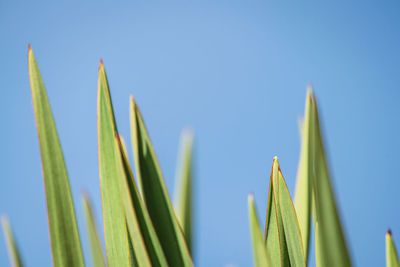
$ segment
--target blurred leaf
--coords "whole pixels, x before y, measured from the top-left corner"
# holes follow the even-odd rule
[[[310,109],[305,118],[305,132],[308,132],[309,147],[308,160],[309,167],[311,178],[310,178],[313,188],[315,211],[315,219],[318,223],[319,235],[318,249],[320,254],[321,266],[351,266],[351,262],[335,201],[334,195],[330,179],[320,128],[317,105],[315,99],[310,90],[308,94],[308,98]]]
[[[52,113],[41,75],[35,58],[31,48],[29,46],[28,55],[28,60],[30,81],[40,147],[42,162],[42,167],[46,192],[49,226],[54,266],[84,266],[84,262],[73,202],[66,168],[61,147]]]
[[[149,213],[151,219],[169,265],[174,267],[187,266],[193,266],[192,261],[186,244],[185,239],[173,209],[158,162],[151,143],[140,112],[132,96],[131,98],[130,116],[131,122],[132,143],[134,154],[135,168],[141,189],[142,195]]]
[[[98,231],[93,212],[88,195],[85,192],[82,196],[83,203],[86,222],[87,227],[88,237],[90,244],[91,253],[93,266],[99,267],[106,266],[105,258]]]
[[[318,222],[315,222],[315,241],[316,245],[315,249],[316,265],[318,267],[323,266],[323,264],[321,258],[320,251],[321,245],[319,243],[321,242],[319,237],[320,235],[319,231]]]
[[[310,116],[311,98],[309,94],[306,100],[306,106],[304,120],[300,123],[301,147],[300,157],[298,166],[296,187],[295,194],[295,203],[296,211],[302,236],[302,239],[305,252],[306,261],[308,260],[309,250],[310,231],[311,219],[311,198],[312,200],[311,187],[310,166],[311,162],[309,161],[310,155],[310,145],[309,137],[310,139],[309,128],[310,124],[309,120]],[[311,90],[307,93],[310,94]]]
[[[105,240],[108,264],[111,267],[117,267],[130,266],[130,262],[129,247],[121,197],[119,176],[120,174],[117,165],[118,156],[116,152],[114,138],[118,133],[115,121],[109,87],[104,67],[100,61],[98,85],[98,135],[99,157],[99,163],[100,181],[102,200],[105,235]]]
[[[126,148],[125,143],[120,136],[120,147],[125,175],[124,174],[125,181],[122,181],[122,188],[126,189],[128,193],[127,195],[131,198],[131,201],[126,201],[125,209],[133,209],[133,212],[135,212],[136,216],[140,229],[142,237],[145,243],[147,248],[147,252],[151,261],[152,266],[167,266],[167,262],[153,226],[150,217],[141,197],[138,190],[132,171],[129,161]]]
[[[183,132],[181,140],[181,146],[176,180],[177,182],[175,200],[175,208],[180,224],[185,236],[187,245],[190,252],[193,257],[192,244],[192,160],[193,138],[193,133],[188,130]]]
[[[133,248],[129,251],[135,255],[135,263],[139,266],[145,267],[146,266],[151,266],[151,264],[142,235],[133,205],[128,186],[127,176],[125,172],[125,167],[123,161],[120,141],[118,136],[115,136],[115,146],[117,158],[117,162],[116,160],[118,174],[117,176],[120,180],[121,195],[124,208],[124,212],[126,220],[126,225],[127,225],[130,244],[129,245]]]
[[[389,267],[399,267],[400,265],[398,254],[392,237],[391,231],[389,230],[386,235],[386,266]]]
[[[273,266],[269,257],[268,252],[265,246],[260,226],[255,206],[253,196],[249,194],[248,201],[249,216],[251,235],[253,247],[254,266],[259,267],[271,267]]]
[[[21,258],[15,241],[13,235],[9,222],[8,218],[4,215],[1,217],[1,221],[4,234],[6,240],[6,244],[9,257],[11,266],[14,267],[21,267],[23,266]]]

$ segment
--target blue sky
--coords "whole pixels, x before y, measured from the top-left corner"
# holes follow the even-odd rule
[[[171,1],[167,3],[132,1],[113,3],[106,1],[63,2],[43,1],[36,2],[2,1],[0,5],[0,77],[2,97],[0,120],[3,126],[0,132],[0,213],[8,213],[25,262],[30,266],[51,266],[51,259],[44,188],[27,70],[27,45],[31,43],[45,82],[58,129],[70,178],[86,260],[90,263],[80,195],[82,190],[87,190],[95,204],[96,215],[102,228],[97,156],[96,95],[98,62],[103,58],[108,76],[119,130],[129,143],[129,94],[134,95],[141,109],[162,168],[169,191],[173,193],[176,161],[180,132],[186,126],[195,130],[196,206],[195,262],[199,266],[252,265],[252,257],[247,214],[247,193],[254,192],[260,219],[265,220],[270,169],[274,155],[278,156],[289,188],[293,194],[299,151],[298,118],[303,114],[307,83],[312,83],[318,100],[335,191],[353,261],[358,266],[383,266],[385,259],[384,235],[388,227],[392,229],[395,239],[400,245],[399,180],[400,92],[400,7],[396,0],[378,4],[371,1],[323,3],[316,1],[298,2],[234,1]],[[9,265],[3,239],[0,243],[0,266]]]

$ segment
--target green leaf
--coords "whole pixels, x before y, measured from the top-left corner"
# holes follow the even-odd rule
[[[4,215],[1,217],[1,221],[4,234],[6,241],[7,249],[10,261],[12,267],[21,267],[23,266],[19,251],[16,243],[14,239],[13,235],[9,222],[8,218]]]
[[[400,265],[398,254],[393,240],[391,231],[389,230],[386,235],[386,266],[389,267],[399,267]]]
[[[93,212],[88,195],[85,193],[83,193],[82,198],[84,209],[86,223],[89,242],[90,242],[90,246],[93,266],[99,267],[106,266],[105,258],[98,231]]]
[[[309,116],[311,104],[311,98],[308,96],[306,100],[306,108],[304,120],[300,123],[301,149],[299,162],[297,174],[297,178],[295,194],[295,200],[294,202],[302,236],[304,249],[305,251],[306,261],[308,260],[309,250],[310,231],[311,219],[311,202],[312,198],[310,170],[310,160],[309,162],[310,154],[310,140],[309,127],[304,127],[304,125],[308,126],[310,125],[309,120],[310,116]]]
[[[117,267],[130,266],[130,260],[128,240],[120,188],[120,182],[118,177],[120,173],[117,167],[118,156],[116,152],[114,138],[118,133],[115,121],[109,87],[104,67],[100,61],[98,85],[98,134],[99,156],[99,163],[100,181],[102,201],[106,248],[109,267]]]
[[[266,230],[266,243],[267,249],[270,253],[274,266],[306,266],[302,241],[301,234],[295,210],[291,199],[290,194],[280,169],[278,160],[275,156],[273,164],[271,175],[270,190],[267,217]]]
[[[193,266],[192,262],[185,240],[183,233],[180,227],[172,206],[164,180],[155,154],[146,129],[142,117],[133,97],[131,97],[130,117],[131,121],[132,142],[134,154],[135,168],[142,194],[151,219],[169,265],[174,267],[187,266]]]
[[[125,210],[132,210],[135,214],[138,224],[140,228],[140,232],[146,246],[147,250],[152,266],[166,266],[168,265],[161,246],[158,239],[147,210],[144,204],[143,200],[140,195],[135,181],[129,161],[125,144],[121,136],[119,145],[125,174],[124,175],[125,180],[121,181],[122,183],[121,188],[127,192],[123,196],[127,198],[124,203]],[[132,223],[133,225],[133,220],[127,220],[128,226]]]
[[[266,222],[265,237],[265,241],[266,247],[269,252],[273,266],[289,266],[289,258],[283,228],[283,224],[279,206],[278,202],[279,198],[278,196],[278,192],[275,188],[278,184],[278,179],[273,177],[277,177],[278,169],[278,162],[274,157],[273,165],[271,173],[269,190],[268,203]]]
[[[253,249],[254,265],[257,267],[272,267],[272,264],[266,248],[264,242],[259,222],[254,202],[254,198],[252,194],[248,196],[248,201],[249,217],[251,234]]]
[[[54,266],[84,266],[84,262],[73,202],[66,168],[61,147],[52,113],[41,75],[35,58],[31,48],[29,46],[28,53],[28,60],[31,88],[34,107],[41,154],[43,175],[45,184],[50,235],[53,257]]]
[[[179,222],[184,233],[186,239],[186,243],[191,254],[193,255],[192,246],[192,160],[193,138],[193,133],[188,130],[183,132],[181,139],[181,146],[178,166],[177,170],[175,204],[175,208],[178,218]]]
[[[321,246],[320,244],[321,240],[320,239],[320,235],[319,230],[318,223],[316,220],[315,225],[315,241],[316,245],[315,248],[316,266],[323,266],[323,262],[322,262],[320,250]]]
[[[144,267],[148,266],[149,267],[152,265],[151,264],[142,235],[139,225],[138,221],[133,205],[130,193],[128,188],[129,186],[127,179],[127,176],[125,172],[125,166],[124,166],[120,140],[118,136],[115,136],[115,146],[117,158],[117,161],[116,161],[118,173],[117,177],[119,177],[120,181],[121,194],[128,231],[128,235],[130,236],[130,246],[132,247],[131,251],[135,254],[135,265]]]
[[[314,170],[309,172],[310,180],[312,184],[315,209],[315,219],[318,223],[319,233],[319,241],[317,245],[320,254],[321,266],[351,266],[351,261],[341,224],[335,201],[334,195],[332,187],[321,134],[316,101],[310,89],[308,96],[309,110],[306,114],[304,129],[308,134],[309,145],[308,162],[309,170]]]

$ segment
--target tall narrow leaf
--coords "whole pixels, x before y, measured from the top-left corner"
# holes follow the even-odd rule
[[[128,187],[127,179],[125,171],[125,167],[123,163],[122,154],[119,136],[115,136],[115,153],[117,156],[116,161],[118,174],[117,176],[120,182],[121,194],[124,210],[128,232],[131,250],[130,250],[134,255],[135,261],[135,265],[143,267],[150,267],[151,264],[142,235],[139,225],[137,217],[135,212],[130,194]]]
[[[130,265],[129,247],[121,197],[120,186],[120,182],[118,177],[119,173],[117,166],[117,157],[114,138],[117,134],[117,130],[113,111],[109,87],[103,63],[101,62],[99,67],[98,90],[98,134],[99,156],[99,163],[100,181],[102,201],[106,248],[109,267],[122,267]]]
[[[306,114],[309,118],[306,118],[304,127],[308,132],[309,148],[308,159],[309,168],[311,175],[311,181],[313,190],[315,210],[315,219],[318,223],[319,233],[319,242],[318,244],[322,266],[351,266],[351,261],[341,224],[332,187],[326,158],[320,128],[317,105],[315,99],[310,91],[308,95],[311,110]]]
[[[192,266],[192,262],[183,233],[180,227],[172,206],[164,180],[155,154],[146,129],[142,117],[136,104],[131,96],[130,116],[131,122],[132,143],[134,154],[135,167],[139,181],[143,198],[146,204],[151,219],[169,265],[174,267],[187,266]]]
[[[271,267],[273,266],[270,259],[266,248],[264,242],[259,222],[254,202],[254,198],[251,194],[248,197],[248,202],[249,216],[251,236],[253,246],[253,250],[254,266],[257,267]]]
[[[274,158],[273,164],[271,172],[269,191],[267,212],[265,234],[265,239],[266,247],[270,254],[271,259],[273,266],[289,266],[289,258],[283,228],[283,224],[278,201],[279,197],[277,193],[278,192],[275,187],[278,185],[277,180],[277,175],[279,167],[276,158]]]
[[[37,128],[39,139],[42,162],[42,167],[46,193],[49,227],[54,266],[83,266],[84,262],[74,208],[67,172],[60,143],[52,113],[43,82],[36,60],[30,47],[28,48],[28,60],[30,81]]]
[[[386,235],[386,266],[389,267],[400,267],[400,264],[398,255],[392,236],[391,231],[389,230]]]
[[[193,255],[192,246],[192,157],[193,135],[194,134],[190,131],[187,130],[183,132],[181,140],[181,146],[177,170],[175,204],[175,209],[181,226],[185,236],[187,245],[192,255]]]
[[[279,166],[278,159],[274,158],[271,175],[270,194],[268,206],[268,210],[266,228],[266,240],[267,250],[274,254],[272,257],[274,262],[274,266],[306,266],[302,241],[300,230],[296,214],[290,195]]]
[[[3,215],[1,218],[1,220],[3,231],[6,241],[7,249],[10,261],[12,267],[21,267],[23,266],[19,251],[13,236],[12,230],[10,226],[9,221],[7,217]]]
[[[83,203],[86,223],[89,242],[90,244],[91,253],[93,266],[100,267],[105,267],[106,265],[105,258],[98,231],[93,212],[88,195],[85,192],[82,196]]]
[[[147,248],[147,252],[149,256],[152,266],[167,266],[167,262],[153,226],[148,212],[140,195],[135,181],[133,175],[131,167],[129,163],[128,157],[125,145],[122,138],[120,138],[119,147],[120,145],[120,152],[122,156],[122,160],[125,174],[124,175],[125,180],[121,182],[121,191],[127,191],[123,194],[125,199],[124,204],[124,209],[134,213],[141,231],[141,235]],[[135,220],[127,220],[128,227],[131,223],[131,228],[135,226]]]
[[[309,251],[310,228],[311,222],[311,204],[312,194],[311,187],[310,166],[311,162],[309,161],[310,155],[310,142],[309,140],[310,136],[309,131],[310,121],[309,123],[311,108],[311,96],[310,98],[311,91],[308,91],[308,95],[306,99],[306,105],[305,112],[304,121],[300,123],[301,149],[299,163],[298,167],[296,187],[295,196],[295,205],[301,232],[303,240],[303,244],[305,252],[306,260],[308,259]]]

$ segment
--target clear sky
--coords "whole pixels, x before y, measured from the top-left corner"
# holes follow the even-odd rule
[[[260,219],[265,220],[270,169],[273,157],[278,156],[291,193],[293,193],[299,153],[298,118],[303,114],[307,84],[312,83],[319,102],[327,150],[336,194],[353,261],[358,266],[383,266],[385,261],[384,235],[389,226],[400,246],[400,173],[400,117],[400,7],[397,0],[378,4],[371,1],[350,2],[292,1],[171,1],[159,3],[155,1],[54,1],[0,1],[0,76],[1,92],[0,119],[2,127],[0,133],[0,213],[8,214],[25,262],[30,266],[51,266],[51,259],[44,188],[28,78],[27,45],[31,43],[44,79],[63,147],[87,262],[90,263],[80,195],[83,189],[90,193],[102,230],[97,154],[96,96],[98,63],[101,57],[104,61],[111,89],[117,121],[120,131],[130,144],[128,107],[130,94],[134,95],[141,109],[162,168],[169,191],[173,192],[176,161],[180,132],[185,127],[192,127],[196,134],[195,231],[195,261],[198,266],[251,266],[252,258],[247,212],[247,193],[254,192]],[[0,266],[8,266],[8,260],[2,234],[0,234]]]

